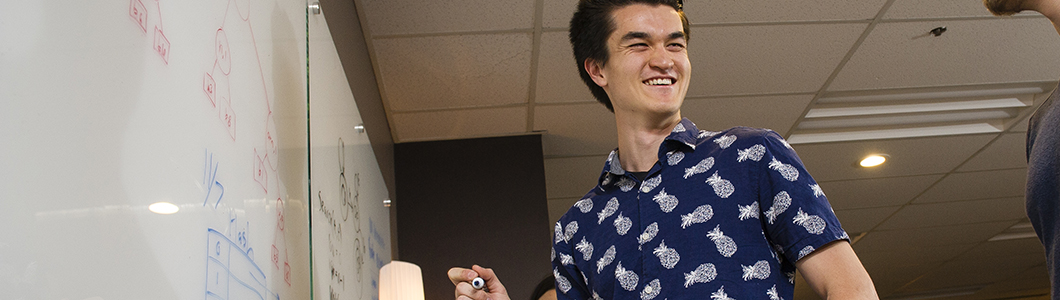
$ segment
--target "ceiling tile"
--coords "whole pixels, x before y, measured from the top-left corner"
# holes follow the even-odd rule
[[[810,95],[787,95],[783,96],[761,96],[713,98],[685,99],[681,110],[682,116],[691,119],[700,129],[711,130],[720,130],[738,126],[745,126],[771,129],[783,135],[795,124],[800,114],[792,113],[804,111],[814,96]]]
[[[951,0],[895,0],[884,16],[885,19],[905,19],[928,18],[962,17],[977,16],[993,16],[985,7],[981,1]],[[1022,13],[1021,15],[1031,15],[1031,13]],[[1036,16],[1041,14],[1034,13]]]
[[[1056,33],[1047,19],[1006,18],[1002,19],[965,20],[882,23],[877,25],[828,88],[833,91],[933,86],[938,85],[968,85],[975,84],[1054,80],[1060,76],[1060,71],[1055,66],[1060,65],[1060,39],[1056,39]],[[940,26],[948,27],[946,33],[939,37],[928,36],[929,30]]]
[[[529,80],[531,49],[531,34],[487,34],[432,37],[377,39],[374,44],[383,89],[384,101],[388,101],[390,112],[478,106],[492,106],[527,102],[529,91]]]
[[[557,222],[569,209],[575,203],[581,198],[579,197],[573,197],[571,198],[560,198],[548,199],[548,203],[549,217],[550,222],[547,224],[553,224]]]
[[[1017,298],[1023,300],[1049,300],[1050,284],[1049,276],[1044,263],[1037,266],[1029,268],[1016,275],[988,286],[976,293],[976,295],[983,294],[989,295],[994,294],[998,296],[985,299],[1016,299],[1011,297],[1015,295],[1041,295],[1041,298]]]
[[[537,69],[535,93],[535,103],[586,102],[596,102],[589,89],[581,79],[577,65],[573,57],[572,49],[568,40],[566,32],[546,32],[541,35],[541,42]]]
[[[951,171],[994,138],[998,134],[981,134],[979,135],[968,135],[899,139],[794,145],[804,164],[817,181],[826,181],[848,179],[934,174],[946,173]],[[888,154],[890,158],[886,164],[872,168],[855,167],[855,164],[867,155],[878,153]]]
[[[874,207],[896,206],[905,205],[944,175],[924,175],[920,176],[898,177],[819,182],[820,186],[825,193],[833,209],[840,210]]]
[[[875,227],[881,222],[900,208],[899,206],[893,206],[889,207],[884,207],[857,209],[835,210],[835,213],[841,224],[844,230],[853,236],[858,233],[867,231]]]
[[[957,170],[962,172],[1000,169],[1023,168],[1027,167],[1026,152],[1026,133],[1005,133],[975,156]]]
[[[689,55],[693,68],[688,96],[732,95],[743,94],[811,92],[818,91],[864,30],[867,24],[799,24],[795,25],[769,25],[698,27],[694,28],[689,43]]]
[[[390,0],[369,0],[363,2],[368,25],[373,36],[383,35],[473,31],[494,30],[528,29],[533,27],[534,1],[512,0],[470,0],[448,1]]]
[[[607,155],[589,156],[554,158],[545,158],[544,164],[547,198],[551,199],[556,198],[569,198],[573,197],[580,198],[595,186],[605,163],[607,159]]]
[[[1024,201],[1022,197],[1007,198],[980,200],[909,205],[904,207],[877,228],[883,230],[921,228],[995,221],[1010,221],[1014,223],[1018,220],[1026,217]]]
[[[577,1],[567,0],[544,0],[543,14],[542,19],[542,26],[546,28],[568,28],[570,21],[577,6]]]
[[[912,202],[916,203],[939,202],[1023,196],[1025,193],[1027,168],[1002,170],[970,172],[964,173],[953,173],[944,178]]]
[[[856,244],[856,250],[868,249],[873,252],[886,252],[900,249],[921,248],[929,245],[940,246],[966,244],[974,244],[982,242],[1011,226],[1015,222],[1007,221],[991,222],[926,228],[895,230],[875,230],[870,232]]]
[[[1037,238],[1024,238],[1020,239],[993,241],[989,241],[978,245],[966,252],[960,255],[957,259],[964,260],[983,260],[998,257],[1016,256],[1027,257],[1037,257],[1042,259],[1039,263],[1044,263],[1045,254],[1043,246]]]
[[[886,0],[868,0],[856,1],[836,0],[814,1],[781,1],[759,0],[709,0],[705,1],[685,1],[684,8],[691,24],[728,23],[762,22],[807,21],[836,20],[869,20],[875,17]]]
[[[614,115],[601,104],[595,103],[580,104],[535,106],[534,119],[534,131],[547,130],[543,137],[543,152],[545,156],[606,155],[613,149],[617,147],[617,132]]]
[[[521,134],[526,132],[526,121],[527,113],[525,107],[510,107],[506,108],[499,108],[447,111],[408,113],[398,113],[391,116],[398,142],[406,142],[422,140],[455,139],[502,135]]]
[[[1027,131],[1028,132],[1029,125],[1029,121],[1030,117],[1028,116],[1029,117],[1025,118],[1018,123],[1012,126],[1009,132],[1014,132],[1012,133],[1019,132],[1024,133],[1025,136]]]
[[[957,260],[948,262],[932,270],[902,289],[902,293],[911,292],[921,292],[951,288],[975,286],[988,284],[1015,276],[1034,264],[1029,260],[1016,257],[1006,257],[975,261]],[[980,272],[985,269],[991,272]]]

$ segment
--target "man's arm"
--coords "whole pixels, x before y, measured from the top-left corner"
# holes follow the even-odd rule
[[[811,288],[824,299],[879,299],[871,279],[854,252],[848,242],[842,240],[829,243],[800,260],[795,265]]]

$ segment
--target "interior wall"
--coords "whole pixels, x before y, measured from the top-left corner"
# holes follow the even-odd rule
[[[414,263],[422,267],[426,300],[452,299],[454,288],[445,274],[450,267],[477,264],[494,269],[513,299],[527,299],[538,282],[552,272],[549,261],[551,241],[547,228],[548,218],[541,139],[540,135],[406,143],[395,144],[395,165],[398,200],[394,205],[401,221],[398,225],[401,260]]]

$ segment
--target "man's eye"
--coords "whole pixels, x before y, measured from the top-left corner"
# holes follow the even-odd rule
[[[683,44],[677,43],[673,43],[669,45],[669,47],[674,48],[685,48],[685,45]]]
[[[645,43],[637,43],[636,44],[632,44],[628,47],[634,48],[647,47],[649,46]]]

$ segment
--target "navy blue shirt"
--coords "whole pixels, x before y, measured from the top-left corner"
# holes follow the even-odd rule
[[[1052,299],[1060,299],[1060,216],[1060,167],[1060,103],[1060,99],[1060,88],[1059,86],[1032,116],[1029,123],[1027,142],[1028,169],[1026,195],[1026,209],[1030,220],[1045,249],[1047,267],[1052,283]]]
[[[774,131],[739,126],[720,132],[699,131],[690,120],[683,119],[661,145],[657,162],[642,181],[621,168],[617,150],[611,152],[595,187],[571,208],[555,225],[553,264],[560,299],[790,299],[794,290],[794,262],[826,244],[839,239],[848,239],[820,188],[807,172],[791,147]]]

